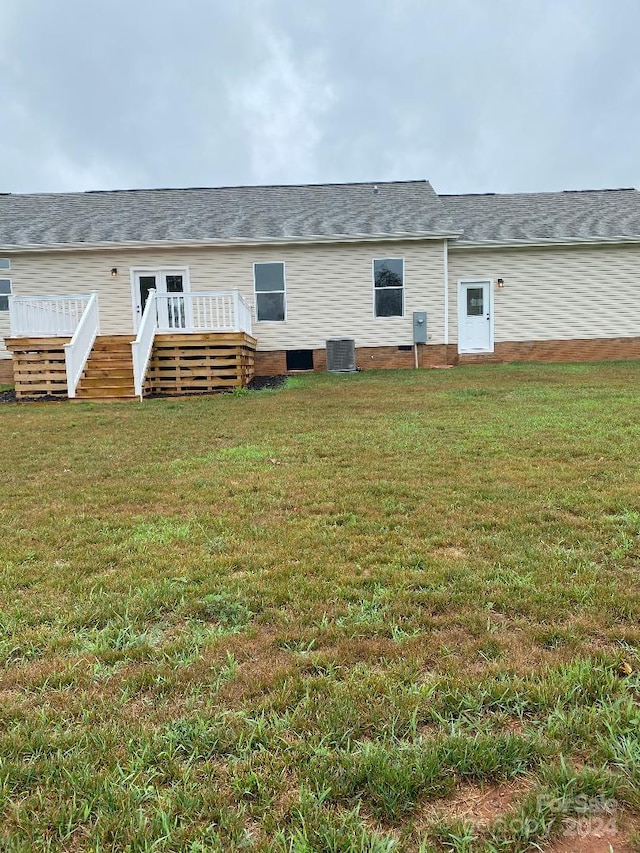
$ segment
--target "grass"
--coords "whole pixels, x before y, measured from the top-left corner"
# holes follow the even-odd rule
[[[640,510],[638,503],[640,363],[488,367],[298,378],[280,390],[138,405],[4,404],[0,413],[8,448],[2,459],[0,598],[0,850],[258,851],[359,853],[534,850],[577,816],[608,808],[632,835],[640,812],[639,607]],[[495,786],[525,791],[482,825],[455,809],[456,794]]]

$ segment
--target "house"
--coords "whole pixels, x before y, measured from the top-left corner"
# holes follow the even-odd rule
[[[171,189],[0,196],[0,378],[14,376],[19,396],[140,397],[149,392],[178,393],[206,391],[246,384],[252,376],[327,369],[327,340],[354,340],[357,368],[424,367],[488,361],[640,358],[640,314],[637,303],[640,262],[640,193],[633,189],[503,195],[437,195],[427,180],[402,182],[202,189]]]

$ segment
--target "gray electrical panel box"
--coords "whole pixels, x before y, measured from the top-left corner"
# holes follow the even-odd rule
[[[413,311],[413,343],[426,344],[427,340],[427,313],[424,311]]]

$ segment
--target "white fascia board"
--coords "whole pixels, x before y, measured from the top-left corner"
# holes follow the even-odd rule
[[[587,246],[633,244],[640,244],[640,236],[618,236],[606,238],[601,237],[587,238],[554,238],[535,240],[485,241],[472,241],[458,240],[451,244],[450,248],[455,251],[459,249],[463,250],[501,248],[529,248],[575,246]]]
[[[201,240],[95,242],[97,243],[46,243],[16,245],[6,244],[0,245],[0,252],[15,254],[36,252],[67,251],[125,250],[223,247],[234,247],[245,246],[249,247],[326,244],[343,244],[367,242],[388,242],[454,239],[463,232],[446,233],[428,232],[408,233],[370,234],[269,238],[240,238]]]

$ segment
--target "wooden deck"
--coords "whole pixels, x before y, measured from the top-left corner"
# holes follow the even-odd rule
[[[145,382],[145,394],[177,395],[203,394],[246,386],[253,379],[255,357],[256,339],[245,333],[217,333],[157,334]]]
[[[245,386],[253,379],[256,344],[256,339],[245,333],[229,332],[156,334],[144,385],[144,395],[177,395],[208,394]],[[15,388],[17,399],[33,399],[50,397],[67,398],[64,344],[69,343],[70,337],[7,338],[6,345],[12,353]],[[78,387],[77,400],[114,400],[137,399],[133,393],[130,336],[99,336],[96,340]]]
[[[67,398],[67,386],[64,345],[70,341],[70,337],[17,337],[5,339],[6,347],[12,354],[14,383],[17,399],[56,397],[63,399]]]

